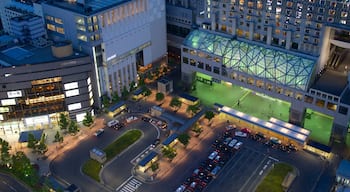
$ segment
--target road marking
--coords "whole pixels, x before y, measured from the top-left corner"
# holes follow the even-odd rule
[[[274,161],[279,162],[279,160],[270,156],[269,155],[269,159],[274,160]]]
[[[133,192],[137,190],[142,184],[142,182],[131,176],[132,177],[130,177],[122,184],[115,190],[118,192]]]
[[[259,173],[259,175],[262,175],[263,174],[263,170],[262,169]]]

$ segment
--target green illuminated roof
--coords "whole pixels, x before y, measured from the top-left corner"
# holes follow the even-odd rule
[[[297,89],[306,90],[311,76],[317,60],[294,55],[281,51],[232,39],[224,36],[200,30],[193,30],[186,38],[183,44],[188,47],[202,51],[220,56],[223,58],[223,65],[233,70],[246,73],[255,76],[269,80],[273,82]]]

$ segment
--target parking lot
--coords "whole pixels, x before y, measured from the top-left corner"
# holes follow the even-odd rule
[[[251,148],[244,147],[239,150],[225,166],[221,172],[216,179],[212,181],[210,185],[207,188],[206,192],[215,192],[219,188],[223,191],[233,191],[237,192],[254,191],[256,186],[275,162],[277,161],[264,154]]]

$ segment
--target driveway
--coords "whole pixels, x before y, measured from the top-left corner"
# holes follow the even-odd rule
[[[104,134],[98,137],[94,136],[93,134],[89,135],[78,144],[77,147],[70,149],[53,160],[51,164],[51,172],[63,180],[76,185],[84,192],[109,191],[114,191],[119,182],[123,181],[131,175],[131,167],[130,160],[134,158],[138,153],[151,144],[158,134],[156,129],[148,123],[141,121],[137,121],[130,124],[121,130],[117,131],[113,129],[106,128]],[[95,147],[103,149],[126,131],[130,129],[138,129],[144,132],[141,139],[127,150],[127,153],[123,153],[121,154],[109,164],[107,164],[108,169],[104,169],[104,173],[102,175],[103,180],[106,181],[104,185],[98,183],[82,173],[81,170],[83,163],[89,159],[89,150]]]

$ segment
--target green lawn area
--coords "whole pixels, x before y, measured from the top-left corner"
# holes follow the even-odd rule
[[[107,159],[106,162],[107,162],[112,159],[135,142],[141,137],[142,133],[141,131],[137,130],[129,130],[104,149],[103,150],[106,154]],[[99,182],[100,181],[99,174],[100,171],[102,167],[102,164],[101,164],[95,160],[90,159],[86,162],[85,162],[82,168],[83,173],[89,176],[95,180]]]
[[[307,109],[304,121],[304,128],[305,128],[311,131],[310,138],[310,139],[323,144],[325,145],[329,145],[329,143],[332,127],[333,122],[333,118],[329,116],[319,113],[309,109]]]
[[[293,169],[290,165],[283,163],[277,163],[279,164],[275,164],[274,167],[263,180],[259,185],[256,190],[256,192],[283,192],[282,183],[285,177],[288,173],[289,172],[293,170]]]

